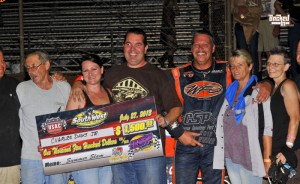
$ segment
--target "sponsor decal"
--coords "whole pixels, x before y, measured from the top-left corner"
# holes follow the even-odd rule
[[[129,148],[128,155],[130,159],[133,159],[134,154],[140,151],[149,151],[155,148],[159,151],[161,148],[160,141],[159,143],[158,137],[151,133],[147,133],[149,134],[142,135],[138,135],[134,137],[133,137],[129,144]]]
[[[215,135],[216,129],[216,119],[212,114],[211,112],[206,112],[199,110],[194,110],[185,114],[183,121],[184,127],[185,130],[200,133],[201,136],[200,136],[195,139],[204,144],[208,144],[215,145],[216,143],[216,133]]]
[[[121,156],[123,153],[123,147],[116,147],[112,149],[112,156]]]
[[[104,123],[104,120],[106,120],[108,116],[108,112],[98,111],[100,110],[87,109],[89,110],[80,113],[75,116],[72,121],[71,125],[74,125],[78,127],[79,128],[90,128],[98,126]]]
[[[200,125],[198,124],[204,125],[208,124],[210,122],[214,122],[214,119],[211,112],[204,112],[200,110],[193,110],[195,111],[191,111],[185,114],[183,121],[184,124],[187,125]]]
[[[223,91],[223,86],[218,83],[207,81],[199,81],[192,83],[184,87],[184,93],[189,96],[195,98],[201,99],[213,97],[218,95],[222,93]]]
[[[214,74],[219,73],[223,73],[225,71],[221,70],[214,70],[210,73]]]
[[[123,154],[123,147],[116,147],[112,149],[112,156],[109,158],[109,162],[112,163],[123,162],[128,160],[128,155]]]
[[[46,120],[46,122],[42,123],[41,127],[44,133],[45,132],[46,132],[50,134],[56,134],[62,132],[63,129],[66,129],[67,124],[65,120],[61,120],[58,116],[57,118],[51,118]]]

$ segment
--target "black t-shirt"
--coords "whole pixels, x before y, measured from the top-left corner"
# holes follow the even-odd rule
[[[21,146],[21,141],[19,133],[20,122],[18,114],[20,106],[18,98],[16,92],[16,88],[19,83],[19,81],[13,78],[4,75],[0,80],[0,115],[1,119],[0,124],[0,167],[5,167],[12,166],[20,164]]]
[[[118,102],[140,98],[143,98],[149,96],[154,96],[158,112],[158,113],[162,113],[163,110],[168,111],[174,107],[180,107],[182,106],[177,96],[174,86],[171,82],[167,74],[163,71],[155,66],[148,63],[144,66],[139,68],[130,68],[125,63],[118,66],[114,66],[105,73],[104,78],[104,86],[112,90],[114,102]]]
[[[117,65],[111,68],[105,73],[104,78],[104,86],[109,88],[112,91],[114,102],[121,102],[127,100],[131,100],[150,96],[154,96],[158,114],[163,114],[164,110],[168,112],[171,108],[178,107],[182,106],[179,100],[175,90],[174,84],[172,84],[170,78],[165,72],[158,68],[154,65],[148,63],[142,67],[138,68],[129,68],[125,62],[121,65]],[[160,128],[162,137],[163,148],[165,144],[165,132],[163,128]]]

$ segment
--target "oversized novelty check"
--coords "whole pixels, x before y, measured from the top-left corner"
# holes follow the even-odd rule
[[[41,153],[42,157],[45,174],[48,175],[108,165],[144,159],[154,157],[163,156],[163,150],[159,128],[154,118],[157,114],[154,97],[147,97],[147,98],[132,100],[105,106],[97,106],[93,107],[38,116],[36,118],[40,143],[42,149]]]

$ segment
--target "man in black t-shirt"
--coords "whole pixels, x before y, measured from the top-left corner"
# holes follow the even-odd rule
[[[123,49],[126,62],[120,65],[116,65],[105,72],[103,85],[111,90],[114,102],[121,102],[127,100],[131,100],[150,96],[154,96],[158,115],[154,118],[161,128],[172,125],[182,113],[182,106],[176,94],[174,87],[171,83],[169,76],[163,71],[147,62],[145,58],[148,47],[146,34],[141,28],[131,28],[126,32],[124,42],[124,47]],[[166,184],[166,168],[165,157],[156,157],[141,160],[117,164],[112,165],[113,179],[114,184],[162,184]],[[82,85],[81,83],[74,83],[72,93],[77,97],[76,92],[81,93]],[[163,145],[164,145],[164,129],[161,129]],[[167,112],[166,116],[162,116],[163,111]]]
[[[18,80],[5,75],[6,65],[3,55],[3,51],[0,46],[0,107],[0,115],[1,119],[0,124],[0,174],[1,172],[0,184],[20,184],[20,163],[21,145],[21,141],[19,133],[19,118],[18,113],[20,105],[16,93],[16,88],[19,82]]]
[[[169,79],[165,73],[154,65],[152,65],[145,60],[145,55],[147,51],[148,47],[146,33],[141,29],[137,28],[133,28],[128,30],[125,36],[123,52],[127,62],[119,66],[114,66],[105,73],[104,78],[104,85],[111,89],[114,101],[119,102],[139,98],[143,98],[149,96],[154,96],[158,113],[155,119],[160,126],[164,127],[164,126],[174,122],[180,115],[182,111],[181,104]],[[129,184],[133,183],[146,184],[158,184],[156,183],[165,184],[166,182],[166,172],[165,157],[157,157],[137,161],[112,165],[113,177],[113,182],[116,184]],[[165,118],[161,115],[163,110],[167,111]],[[164,142],[164,137],[162,134],[162,139]]]

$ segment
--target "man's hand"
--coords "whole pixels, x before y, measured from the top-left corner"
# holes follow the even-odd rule
[[[65,77],[62,73],[58,72],[56,72],[52,74],[51,77],[57,81],[67,81]]]
[[[198,133],[188,131],[184,131],[183,135],[180,136],[178,140],[184,145],[187,146],[198,146],[203,147],[203,144],[202,144],[196,140],[195,141],[195,137],[197,137],[201,135]]]
[[[164,128],[168,126],[168,125],[172,125],[178,118],[181,115],[182,111],[182,107],[175,107],[171,108],[165,116],[164,118],[164,116],[160,114],[156,115],[155,120],[159,125],[160,127]]]
[[[259,91],[256,99],[257,103],[261,103],[266,101],[269,97],[271,93],[272,89],[272,87],[270,83],[265,81],[260,83],[259,82],[256,86],[252,87],[255,89],[259,89]]]
[[[160,127],[164,128],[168,126],[168,121],[167,123],[168,120],[160,114],[158,114],[158,116],[157,114],[155,118],[154,118],[157,123],[158,123]]]
[[[75,101],[76,101],[79,100],[77,101],[85,100],[85,98],[83,92],[84,91],[86,91],[86,86],[80,81],[75,81],[72,86],[71,95],[70,93],[70,98],[71,98]]]

